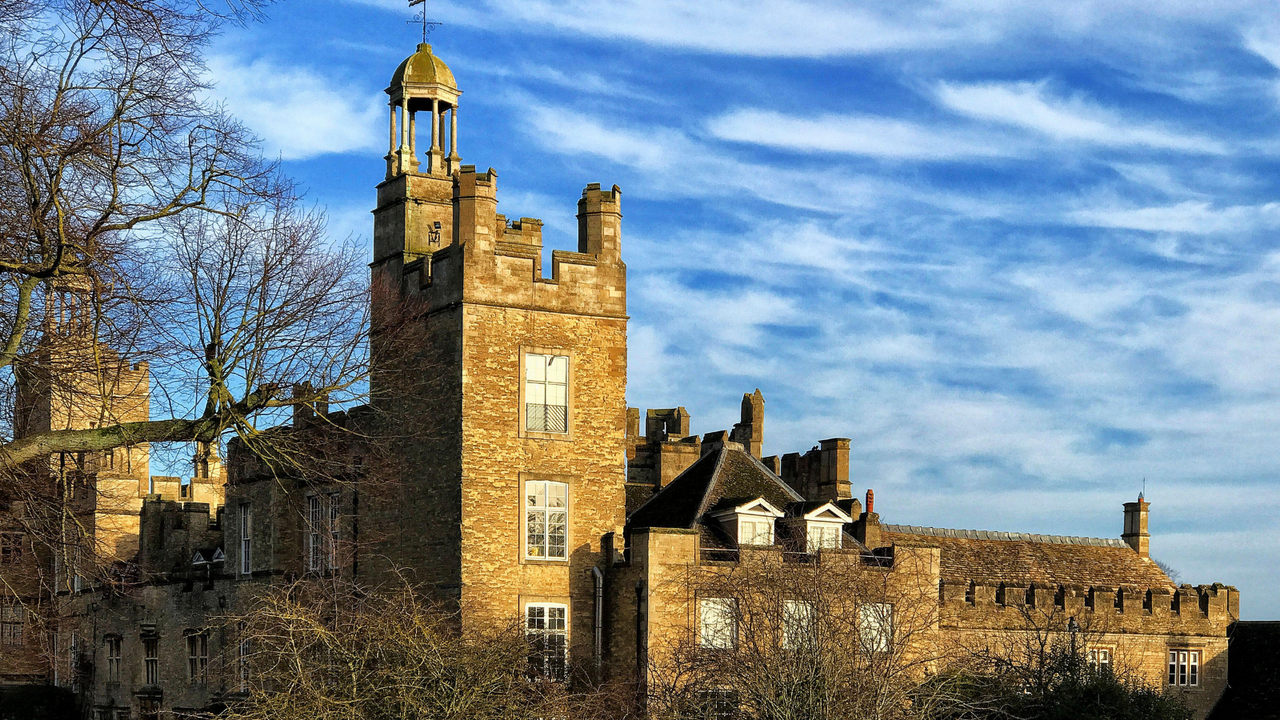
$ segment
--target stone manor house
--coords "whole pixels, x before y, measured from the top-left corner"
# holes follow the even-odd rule
[[[145,445],[118,450],[86,465],[83,517],[138,584],[123,594],[74,578],[49,598],[36,598],[31,578],[46,559],[23,541],[19,507],[0,507],[0,684],[52,683],[79,688],[97,720],[151,718],[217,706],[242,694],[251,671],[249,643],[215,620],[246,606],[261,587],[326,574],[374,586],[397,568],[464,608],[468,622],[520,617],[542,648],[535,661],[552,676],[582,665],[643,684],[674,637],[717,648],[735,642],[733,605],[680,584],[692,571],[727,574],[748,560],[783,567],[842,562],[882,578],[893,596],[927,604],[929,641],[989,642],[1022,629],[1033,608],[1086,628],[1091,662],[1127,664],[1207,716],[1227,685],[1228,628],[1238,617],[1239,593],[1226,585],[1176,586],[1149,556],[1148,503],[1141,497],[1116,509],[1117,538],[1085,538],[883,524],[870,490],[856,497],[849,473],[850,440],[831,437],[802,452],[763,457],[765,401],[759,390],[743,396],[740,423],[698,436],[684,407],[642,411],[627,407],[627,310],[620,188],[588,184],[578,201],[578,250],[552,252],[544,268],[540,220],[499,215],[496,172],[462,164],[457,151],[459,89],[452,73],[425,43],[396,69],[389,87],[389,147],[385,179],[377,186],[371,279],[390,293],[374,294],[374,303],[412,307],[413,352],[375,378],[372,406],[331,413],[323,404],[296,411],[290,433],[321,443],[329,431],[377,411],[408,427],[430,422],[431,432],[400,434],[397,466],[369,464],[355,441],[325,451],[351,467],[350,481],[323,486],[283,482],[237,441],[228,445],[225,461],[204,447],[192,479],[150,476]],[[29,430],[85,426],[75,408],[31,387],[17,401]],[[148,417],[148,368],[126,364],[115,391],[121,417]],[[881,613],[864,620],[879,644],[899,633],[892,604],[880,602]],[[37,631],[26,609],[38,600],[57,606],[57,625]],[[383,490],[362,494],[362,478],[381,472]]]

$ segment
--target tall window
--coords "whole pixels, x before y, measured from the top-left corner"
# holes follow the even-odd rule
[[[561,680],[566,677],[567,657],[567,606],[560,604],[539,603],[526,605],[526,634],[530,647],[530,671],[533,676]]]
[[[729,598],[702,598],[700,602],[700,645],[705,648],[720,649],[732,649],[736,644],[737,624],[735,599]]]
[[[739,717],[740,699],[736,691],[725,689],[713,689],[698,692],[698,703],[700,707],[700,717],[710,720],[732,720]]]
[[[324,556],[322,544],[324,538],[322,522],[326,519],[320,495],[310,495],[308,499],[308,566],[310,571],[319,571],[323,569],[322,560]]]
[[[158,638],[144,638],[143,642],[144,658],[143,656],[144,672],[144,684],[151,685],[155,685],[159,684],[159,672],[158,655],[159,645]]]
[[[1193,687],[1198,686],[1200,658],[1200,650],[1170,650],[1168,656],[1168,683],[1172,686],[1178,686]]]
[[[15,564],[22,561],[23,553],[23,534],[15,532],[0,533],[0,564]]]
[[[120,666],[122,654],[122,638],[119,636],[109,636],[104,637],[105,650],[106,652],[106,678],[107,682],[115,683],[120,681]]]
[[[787,600],[783,602],[782,644],[785,649],[797,649],[806,647],[812,644],[814,632],[816,628],[816,614],[814,605],[810,602],[799,600]]]
[[[67,657],[68,677],[70,687],[78,692],[80,681],[79,663],[80,649],[80,638],[78,634],[74,632],[71,634]]]
[[[251,537],[252,525],[252,509],[250,503],[241,503],[240,508],[240,573],[246,575],[251,574],[251,559],[252,541]]]
[[[190,682],[194,684],[204,684],[207,679],[208,655],[208,635],[202,632],[187,635],[188,661],[188,677]]]
[[[529,432],[567,433],[567,403],[568,357],[538,354],[525,354],[526,375],[525,396],[526,428]]]
[[[773,535],[774,523],[772,519],[764,518],[740,517],[738,521],[738,539],[739,545],[773,545]]]
[[[1111,663],[1111,650],[1108,648],[1090,648],[1088,651],[1088,661],[1091,666],[1097,668],[1110,667]]]
[[[339,530],[340,493],[331,493],[328,497],[328,531],[329,535],[327,552],[328,567],[332,570],[338,568],[338,549],[340,537]]]
[[[808,522],[806,533],[806,552],[814,553],[823,548],[841,548],[841,526],[836,524]]]
[[[865,603],[859,609],[859,632],[861,644],[865,652],[890,652],[893,635],[893,605],[886,603]]]
[[[0,601],[0,645],[11,646],[19,646],[23,644],[26,608],[16,598]]]
[[[567,559],[567,509],[568,485],[562,482],[529,480],[525,484],[526,506],[526,557],[540,559]]]
[[[240,639],[237,650],[237,671],[240,692],[249,692],[250,671],[251,641],[248,635],[246,624],[240,623],[239,628]]]

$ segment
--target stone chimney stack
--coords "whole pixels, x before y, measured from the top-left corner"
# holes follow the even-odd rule
[[[1141,493],[1137,501],[1124,503],[1124,531],[1121,538],[1128,544],[1143,558],[1149,557],[1148,513],[1150,504],[1146,501]]]
[[[744,393],[741,405],[740,422],[735,425],[731,433],[731,440],[742,444],[745,450],[758,459],[762,457],[763,428],[764,424],[764,400],[761,392],[758,388],[752,393]]]
[[[865,545],[868,549],[873,550],[883,546],[881,534],[882,530],[879,515],[874,510],[874,491],[868,488],[866,498],[866,510],[853,522],[853,533],[856,539]]]

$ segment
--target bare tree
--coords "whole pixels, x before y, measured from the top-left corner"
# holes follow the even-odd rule
[[[323,470],[295,435],[265,430],[297,407],[324,421],[329,405],[355,404],[368,391],[368,283],[361,251],[351,242],[333,242],[326,236],[323,213],[305,208],[295,186],[271,164],[261,161],[253,137],[219,107],[201,99],[206,86],[202,53],[223,24],[257,18],[268,0],[56,0],[48,4],[6,0],[0,8],[0,358],[0,520],[19,527],[40,567],[60,567],[64,586],[106,554],[85,512],[119,503],[99,481],[103,472],[136,473],[130,464],[166,442],[211,452],[233,435],[282,474]]]
[[[989,632],[974,631],[967,640],[967,651],[929,681],[929,685],[947,683],[954,689],[938,707],[937,717],[958,720],[1053,720],[1102,716],[1124,720],[1187,720],[1192,714],[1180,699],[1166,694],[1142,675],[1136,658],[1128,655],[1125,646],[1107,642],[1105,638],[1116,630],[1105,617],[1089,613],[1074,615],[1054,603],[1045,607],[1016,604],[1020,621],[1015,627]]]
[[[925,567],[907,558],[895,570],[887,557],[826,550],[814,555],[792,554],[808,562],[781,561],[777,553],[744,551],[740,561],[728,567],[690,568],[687,595],[698,605],[698,625],[672,638],[670,646],[652,654],[649,701],[654,717],[748,717],[768,720],[920,717],[918,691],[927,675],[943,660],[937,624],[936,585],[928,581]]]
[[[427,601],[408,583],[371,592],[342,582],[305,581],[268,589],[245,615],[225,619],[234,627],[235,651],[227,654],[229,675],[244,685],[244,698],[219,716],[231,720],[371,720],[385,718],[432,718],[440,720],[505,720],[528,717],[601,718],[624,720],[627,716],[611,690],[590,686],[577,688],[526,673],[531,648],[520,620],[464,629],[460,612]]]

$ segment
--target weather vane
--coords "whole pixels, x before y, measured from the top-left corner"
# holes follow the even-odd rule
[[[408,23],[421,23],[422,27],[422,42],[426,44],[429,33],[437,27],[441,26],[444,23],[427,20],[425,6],[420,12],[415,15],[413,20],[405,21]],[[411,7],[423,4],[426,0],[409,0],[409,6]]]

